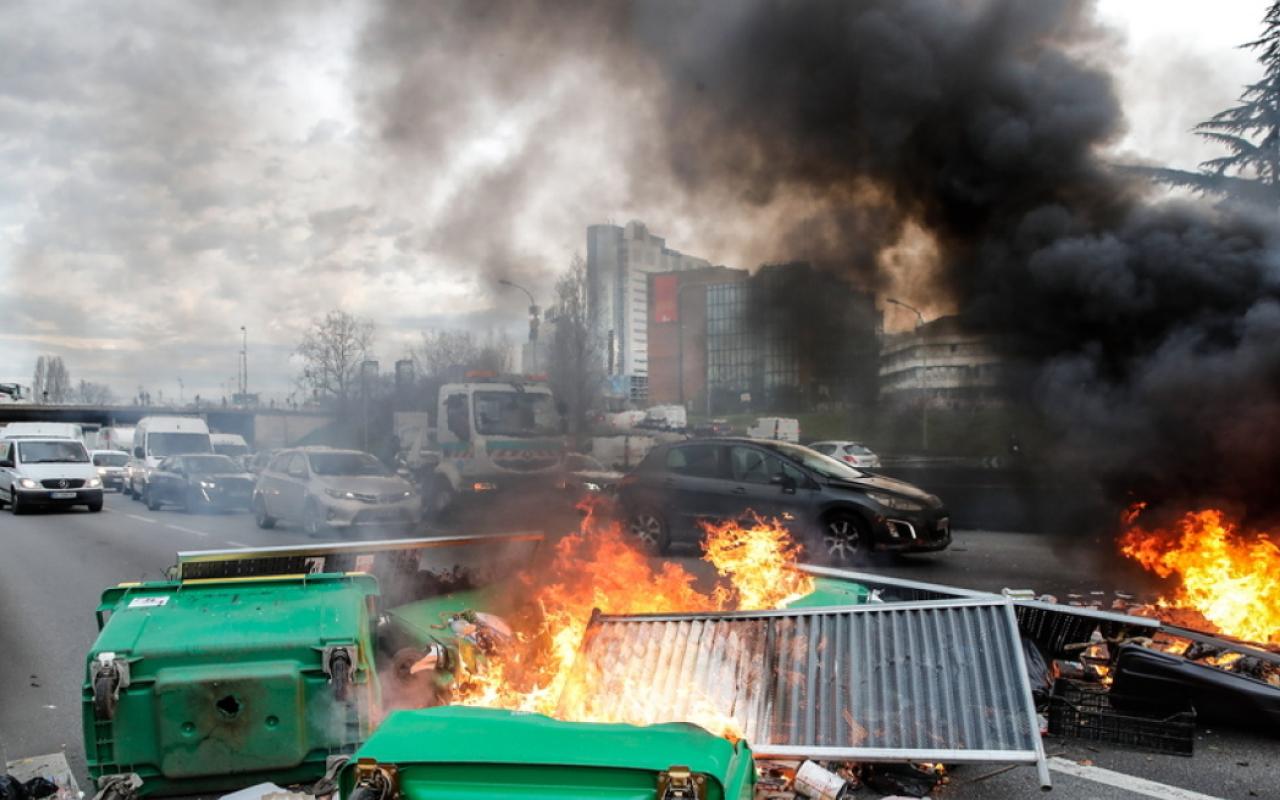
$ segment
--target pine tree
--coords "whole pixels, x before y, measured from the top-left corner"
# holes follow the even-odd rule
[[[1263,66],[1263,78],[1246,86],[1238,105],[1220,112],[1192,129],[1198,135],[1225,146],[1231,154],[1203,162],[1200,173],[1157,168],[1139,170],[1167,184],[1189,187],[1197,191],[1256,202],[1280,209],[1280,0],[1274,0],[1264,15],[1262,37],[1240,46],[1259,52],[1258,60]]]

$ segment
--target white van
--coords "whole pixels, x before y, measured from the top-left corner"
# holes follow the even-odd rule
[[[237,434],[217,433],[211,433],[211,441],[215,454],[225,455],[240,463],[244,462],[251,452],[247,442],[243,437]]]
[[[132,456],[126,471],[125,494],[140,500],[151,471],[159,465],[160,461],[170,456],[190,454],[208,454],[213,452],[208,426],[201,417],[143,417],[135,427],[132,440]]]
[[[67,507],[84,504],[92,512],[101,511],[103,504],[102,482],[83,444],[78,439],[26,436],[0,440],[0,505],[7,505],[15,515],[37,506],[52,506]]]
[[[800,438],[800,428],[799,421],[794,418],[772,417],[760,417],[746,430],[746,435],[751,438],[781,441],[799,444]]]
[[[98,448],[104,450],[119,450],[127,453],[131,452],[135,428],[131,426],[111,426],[102,428],[98,435]]]
[[[77,440],[84,444],[84,432],[82,426],[77,423],[43,422],[13,422],[0,429],[0,439],[33,438],[68,438]]]

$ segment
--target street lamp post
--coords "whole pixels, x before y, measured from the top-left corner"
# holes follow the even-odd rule
[[[926,376],[928,367],[927,352],[927,343],[921,331],[925,323],[923,315],[917,308],[894,298],[886,298],[887,302],[904,308],[914,313],[917,318],[916,330],[919,338],[921,365],[919,382],[921,391],[922,429],[922,449],[928,451],[928,403]]]
[[[530,350],[533,362],[532,366],[529,371],[536,372],[538,368],[538,359],[537,344],[539,324],[539,308],[531,292],[526,288],[507,279],[501,279],[497,282],[501,285],[517,289],[525,293],[529,301],[529,334]]]
[[[247,403],[248,377],[247,346],[247,329],[245,325],[240,327],[242,334],[242,349],[240,353],[240,366],[238,378],[240,397],[241,403]]]

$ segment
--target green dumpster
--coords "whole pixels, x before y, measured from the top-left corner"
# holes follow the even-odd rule
[[[368,575],[323,575],[129,584],[106,590],[98,608],[100,634],[89,654],[82,700],[85,749],[91,778],[132,773],[143,779],[142,794],[185,794],[236,788],[265,780],[281,784],[315,780],[323,774],[327,755],[352,752],[371,732],[371,713],[379,701],[369,621],[379,586]]]
[[[756,779],[752,754],[745,742],[732,743],[691,724],[671,723],[640,727],[630,725],[566,722],[539,715],[493,709],[446,706],[391,714],[343,769],[339,782],[342,800],[418,800],[526,798],[645,800],[695,797],[699,800],[744,800],[752,796]]]

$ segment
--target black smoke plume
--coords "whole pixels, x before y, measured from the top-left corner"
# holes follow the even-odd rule
[[[1280,470],[1280,276],[1274,213],[1150,202],[1147,188],[1104,164],[1098,150],[1123,131],[1124,121],[1109,73],[1094,57],[1108,37],[1094,23],[1091,3],[1062,0],[841,0],[796,2],[727,2],[389,4],[375,17],[364,45],[382,70],[404,58],[414,65],[371,101],[391,147],[428,146],[448,123],[450,103],[482,90],[496,103],[523,98],[569,58],[626,97],[632,125],[643,126],[641,154],[661,159],[623,162],[637,205],[659,196],[715,224],[741,210],[764,206],[779,209],[774,226],[754,233],[761,261],[786,259],[791,249],[816,264],[853,273],[872,289],[887,284],[878,256],[911,226],[924,228],[938,245],[939,268],[929,291],[961,311],[971,324],[1007,339],[1033,368],[1024,387],[1056,434],[1055,462],[1088,471],[1109,500],[1228,501],[1263,515],[1280,510],[1273,483]],[[454,52],[485,77],[477,87],[450,84],[447,59]],[[508,209],[519,175],[494,183],[496,207]],[[546,136],[571,135],[574,121],[547,123]]]

